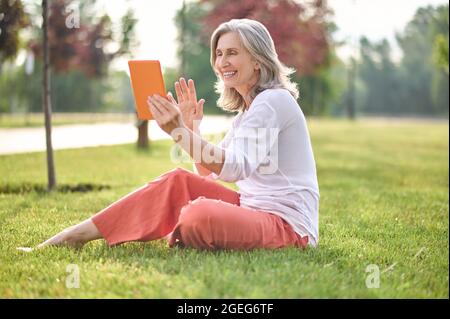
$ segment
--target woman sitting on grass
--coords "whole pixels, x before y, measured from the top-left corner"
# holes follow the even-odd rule
[[[247,19],[239,19],[220,24],[211,37],[211,64],[218,78],[216,87],[221,95],[218,104],[225,110],[238,112],[229,131],[218,145],[213,145],[202,139],[198,127],[203,115],[204,100],[197,101],[194,81],[181,79],[175,83],[177,101],[169,94],[167,98],[155,95],[148,98],[148,106],[159,126],[194,159],[198,175],[180,168],[169,171],[110,205],[92,217],[59,233],[37,246],[41,248],[50,245],[66,245],[79,247],[92,240],[104,238],[110,246],[132,241],[146,241],[167,238],[171,248],[175,245],[204,249],[231,249],[278,248],[292,246],[303,248],[309,245],[316,246],[318,241],[318,218],[319,194],[315,163],[305,118],[296,100],[298,96],[297,88],[287,77],[293,72],[279,61],[272,38],[266,28],[259,22]],[[239,192],[229,189],[216,181],[236,182]]]

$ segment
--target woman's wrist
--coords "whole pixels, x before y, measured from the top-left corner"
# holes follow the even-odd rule
[[[186,128],[193,132],[194,133],[198,135],[200,135],[200,130],[198,125],[196,125],[190,126],[186,125]]]
[[[175,143],[178,143],[183,139],[191,140],[190,134],[192,134],[188,132],[192,132],[195,135],[201,136],[200,130],[198,126],[191,127],[191,126],[185,124],[172,131],[170,135]]]
[[[198,135],[200,135],[200,131],[198,127],[197,128],[195,127],[185,126],[185,128],[189,130]]]
[[[178,143],[184,139],[189,139],[189,131],[191,131],[190,127],[184,124],[174,129],[170,134],[170,135],[175,143]]]
[[[190,129],[195,133],[195,134],[200,135],[200,126],[201,120],[194,120]]]

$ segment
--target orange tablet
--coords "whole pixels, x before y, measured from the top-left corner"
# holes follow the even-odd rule
[[[148,97],[154,94],[158,94],[163,97],[166,97],[165,85],[161,69],[160,62],[156,60],[130,60],[128,62],[130,73],[130,79],[133,90],[137,114],[139,119],[145,120],[149,120],[153,118],[148,106],[147,101]]]

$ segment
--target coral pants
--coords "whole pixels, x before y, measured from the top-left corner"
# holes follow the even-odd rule
[[[160,176],[138,189],[120,199],[96,214],[91,219],[110,246],[130,241],[148,241],[168,237],[170,247],[176,245],[204,249],[233,249],[278,248],[290,246],[305,247],[308,241],[308,237],[302,237],[294,232],[291,226],[286,223],[283,219],[269,212],[240,207],[238,193],[210,179],[180,168],[176,168]]]

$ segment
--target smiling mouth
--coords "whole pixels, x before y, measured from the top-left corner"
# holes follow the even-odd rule
[[[229,72],[223,72],[223,77],[226,79],[228,79],[234,76],[235,74],[236,76],[237,71],[231,71]]]

